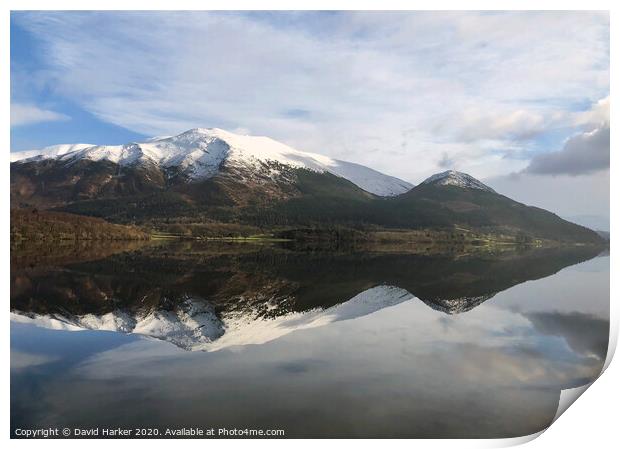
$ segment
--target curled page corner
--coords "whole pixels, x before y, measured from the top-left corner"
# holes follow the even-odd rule
[[[573,388],[561,390],[557,411],[550,425],[551,426],[570,406],[602,375],[609,365],[615,352],[617,341],[617,328],[612,324],[610,328],[608,351],[607,352],[604,365],[598,376],[591,382],[584,385]]]
[[[561,390],[558,406],[556,413],[550,425],[551,426],[573,403],[595,382],[591,382],[584,385],[578,387],[567,389]]]
[[[607,369],[614,355],[617,346],[618,332],[618,320],[610,319],[609,343],[605,361],[603,368],[599,376]],[[611,314],[612,318],[615,314]],[[613,308],[612,304],[609,305]]]
[[[534,440],[544,433],[548,429],[546,428],[542,430],[528,435],[519,437],[505,438],[501,439],[493,440],[494,442],[493,447],[512,447],[522,445],[530,442]]]
[[[558,404],[558,408],[554,417],[550,424],[547,427],[540,431],[532,434],[519,437],[500,439],[495,441],[494,447],[511,447],[525,444],[536,439],[546,431],[594,382],[589,383],[578,387],[561,390]]]

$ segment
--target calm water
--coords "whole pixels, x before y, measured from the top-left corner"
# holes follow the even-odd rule
[[[555,416],[560,390],[586,384],[600,372],[607,349],[609,321],[609,257],[591,249],[507,251],[500,254],[403,254],[375,252],[300,252],[292,249],[249,245],[175,244],[152,247],[23,248],[12,252],[11,295],[11,428],[74,427],[178,428],[183,427],[254,429],[283,429],[288,437],[513,437],[534,433],[546,427]]]

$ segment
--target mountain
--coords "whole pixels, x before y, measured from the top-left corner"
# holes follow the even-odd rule
[[[243,136],[218,129],[196,128],[175,136],[153,138],[144,142],[113,146],[60,146],[40,151],[12,155],[11,172],[11,204],[13,208],[33,207],[98,217],[117,223],[146,225],[160,231],[204,236],[245,235],[302,228],[330,230],[329,238],[342,239],[346,233],[330,231],[343,228],[364,232],[382,230],[416,230],[415,239],[485,240],[489,237],[524,243],[537,240],[571,243],[601,243],[600,237],[586,228],[568,222],[549,212],[513,201],[465,173],[449,171],[432,176],[414,188],[406,182],[363,166],[297,150],[267,137]]]
[[[115,146],[59,145],[41,150],[12,153],[11,161],[25,163],[47,159],[53,159],[68,166],[84,161],[114,163],[120,173],[126,168],[161,171],[166,179],[177,178],[194,182],[211,178],[224,171],[235,171],[237,175],[258,181],[288,181],[281,168],[307,169],[318,173],[329,173],[350,181],[368,192],[381,196],[397,195],[410,189],[413,185],[394,177],[388,176],[361,165],[334,159],[322,155],[300,151],[267,137],[239,135],[216,128],[196,128],[175,136],[153,138],[143,142]]]
[[[398,203],[401,209],[407,211],[418,211],[424,209],[428,212],[423,215],[421,225],[429,227],[445,227],[451,224],[464,228],[515,236],[522,241],[529,241],[532,237],[548,240],[568,242],[585,242],[596,243],[601,241],[595,232],[585,227],[569,222],[554,214],[543,209],[522,204],[496,192],[492,189],[469,175],[451,170],[430,177],[408,192],[395,198],[394,202]],[[417,219],[414,213],[403,214],[402,222],[410,222]]]
[[[601,244],[602,240],[594,231],[567,221],[552,213],[540,208],[524,205],[496,192],[491,188],[467,174],[451,171],[432,176],[407,192],[393,197],[368,199],[352,195],[350,191],[345,199],[327,194],[319,195],[315,192],[274,204],[271,209],[280,220],[287,216],[286,224],[318,226],[326,222],[355,227],[362,223],[369,227],[377,226],[383,229],[405,230],[410,229],[424,232],[428,240],[447,239],[453,243],[475,239],[482,240],[491,239],[527,243],[538,241]],[[425,238],[419,235],[412,237],[418,241]]]

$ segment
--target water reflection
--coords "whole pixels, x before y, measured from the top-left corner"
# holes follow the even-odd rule
[[[186,243],[126,252],[105,257],[60,265],[57,256],[51,264],[33,263],[17,252],[12,275],[11,304],[15,321],[33,321],[40,326],[67,330],[94,329],[141,334],[168,341],[187,350],[211,350],[237,344],[263,343],[295,330],[363,316],[417,297],[433,309],[450,314],[466,312],[515,284],[553,274],[563,267],[591,258],[597,251],[589,248],[533,249],[495,254],[482,253],[429,255],[381,253],[301,253],[280,248]]]
[[[545,427],[554,416],[561,389],[584,384],[599,373],[606,353],[608,330],[608,257],[592,259],[598,252],[590,247],[464,254],[324,253],[300,253],[286,248],[183,244],[150,247],[71,262],[29,263],[26,257],[14,262],[11,278],[12,342],[12,425],[127,425],[283,428],[288,436],[512,437],[533,433]],[[117,332],[95,332],[87,329],[113,330]]]

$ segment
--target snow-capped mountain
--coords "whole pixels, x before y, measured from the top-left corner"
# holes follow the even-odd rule
[[[287,232],[292,228],[323,227],[321,239],[342,240],[343,233],[330,233],[334,225],[355,228],[435,229],[444,232],[458,226],[474,233],[483,232],[547,240],[599,243],[601,239],[596,233],[565,221],[551,213],[510,200],[469,175],[454,171],[448,171],[432,176],[416,187],[406,182],[363,166],[297,150],[267,137],[244,136],[217,129],[196,128],[172,137],[159,137],[118,146],[62,146],[45,150],[12,155],[11,172],[11,208],[54,209],[80,215],[95,216],[118,223],[157,224],[162,231],[198,236],[249,235],[272,231]],[[489,195],[495,195],[495,201],[489,202]]]
[[[24,162],[40,159],[54,159],[68,163],[81,160],[100,161],[110,161],[122,167],[131,166],[152,165],[184,175],[189,181],[203,180],[214,176],[224,167],[242,170],[249,173],[260,172],[263,177],[281,178],[283,168],[301,168],[323,173],[327,172],[350,181],[368,192],[381,196],[394,196],[410,190],[413,186],[407,182],[381,173],[361,165],[334,159],[318,154],[300,151],[267,137],[240,135],[216,128],[196,128],[171,137],[156,137],[142,142],[113,146],[97,146],[81,144],[73,145],[59,145],[39,150],[11,153],[11,162],[20,161]]]
[[[422,184],[428,184],[448,186],[454,186],[463,188],[476,189],[495,193],[495,191],[475,178],[465,173],[452,170],[450,170],[433,175],[422,182]]]

